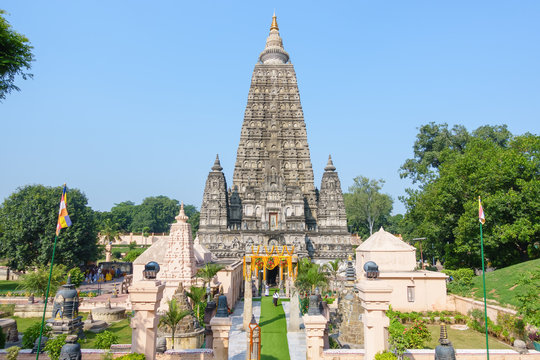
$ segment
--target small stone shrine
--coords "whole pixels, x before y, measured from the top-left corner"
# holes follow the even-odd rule
[[[338,321],[339,325],[339,341],[343,344],[347,344],[349,347],[354,348],[360,347],[364,342],[364,325],[362,321],[362,315],[364,311],[356,294],[354,289],[354,285],[356,281],[356,275],[352,259],[349,258],[347,267],[345,272],[346,276],[345,293],[338,307],[338,314],[340,314]]]
[[[71,278],[69,275],[68,278],[67,283],[61,286],[59,291],[57,292],[54,300],[51,319],[47,320],[47,323],[51,326],[53,334],[74,334],[84,336],[82,330],[83,326],[82,317],[78,315],[79,303],[79,298],[78,293],[75,287],[71,282]]]
[[[66,343],[62,346],[59,357],[59,360],[82,360],[81,345],[77,342],[78,338],[74,335],[66,336]]]

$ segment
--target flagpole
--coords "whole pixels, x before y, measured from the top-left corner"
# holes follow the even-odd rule
[[[41,324],[39,340],[37,349],[36,360],[39,360],[39,356],[41,348],[42,338],[46,313],[47,306],[50,288],[53,266],[58,235],[56,235],[53,247],[52,257],[50,267],[48,282],[45,299],[44,307]]]
[[[481,246],[482,268],[483,289],[484,305],[484,316],[485,326],[486,344],[487,360],[489,360],[489,348],[488,333],[487,304],[486,291],[485,276],[484,255],[483,239],[482,226],[482,222],[480,222],[480,228]]]

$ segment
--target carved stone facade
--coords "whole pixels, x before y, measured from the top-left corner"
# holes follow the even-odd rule
[[[261,54],[253,72],[233,177],[233,188],[228,190],[223,170],[217,157],[207,180],[202,202],[198,235],[201,243],[220,258],[237,258],[251,252],[252,246],[262,245],[295,246],[296,254],[320,259],[343,258],[352,253],[351,238],[347,231],[346,215],[339,177],[330,157],[323,176],[320,193],[315,187],[307,135],[295,72],[283,47],[275,15],[265,49]]]

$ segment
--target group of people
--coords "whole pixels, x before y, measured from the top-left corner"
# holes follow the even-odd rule
[[[273,295],[273,303],[276,308],[278,305],[279,295],[279,291],[276,290]],[[265,285],[265,296],[269,296],[269,286],[266,282]]]
[[[85,273],[85,282],[88,284],[93,284],[99,282],[111,281],[114,277],[121,277],[123,274],[120,268],[104,269],[100,266],[93,266],[87,269]]]

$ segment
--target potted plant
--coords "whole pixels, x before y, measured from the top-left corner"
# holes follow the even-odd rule
[[[529,334],[529,338],[533,344],[534,347],[536,351],[540,351],[540,335],[537,330]]]

